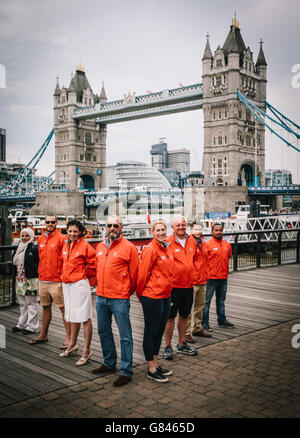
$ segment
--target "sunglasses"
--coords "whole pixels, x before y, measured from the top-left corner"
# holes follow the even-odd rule
[[[55,221],[45,221],[46,224],[54,224],[57,222]]]
[[[120,227],[119,226],[118,224],[108,224],[106,225],[109,229],[110,228],[112,227],[116,229]]]

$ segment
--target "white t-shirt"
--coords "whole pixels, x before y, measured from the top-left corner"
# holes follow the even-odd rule
[[[177,238],[177,239],[182,246],[184,249],[185,247],[186,241],[187,239],[186,238],[182,239]]]

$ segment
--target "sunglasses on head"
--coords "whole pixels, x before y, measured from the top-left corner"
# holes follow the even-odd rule
[[[118,224],[108,224],[106,225],[109,229],[110,228],[112,227],[116,229],[120,227],[119,226]]]
[[[46,224],[54,224],[57,222],[55,221],[45,221]]]

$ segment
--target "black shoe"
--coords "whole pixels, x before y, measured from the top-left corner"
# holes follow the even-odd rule
[[[21,329],[16,326],[12,328],[12,331],[15,332],[20,332],[24,330],[22,329]]]
[[[165,349],[163,357],[164,357],[164,359],[168,360],[172,360],[173,358],[173,350],[171,346],[167,346]]]
[[[27,335],[28,334],[35,334],[36,332],[25,329],[24,331],[23,329],[23,334]]]
[[[229,321],[225,320],[224,322],[217,324],[220,326],[218,327],[225,328],[235,328],[234,324],[230,323]]]
[[[163,368],[160,366],[157,367],[157,372],[162,375],[165,376],[169,376],[173,374],[174,373],[170,370]]]
[[[166,377],[158,372],[158,369],[155,373],[151,373],[148,368],[147,375],[147,377],[160,383],[165,383],[169,382],[169,381],[168,377]]]
[[[197,355],[197,350],[194,348],[186,344],[186,342],[183,342],[183,345],[181,346],[177,344],[177,352],[182,354],[193,355]]]
[[[208,323],[203,323],[202,326],[204,331],[211,332],[212,332],[212,329]]]

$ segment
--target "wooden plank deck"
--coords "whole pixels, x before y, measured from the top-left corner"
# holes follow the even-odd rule
[[[53,316],[49,331],[49,343],[34,346],[28,345],[28,341],[35,337],[11,332],[18,319],[19,311],[18,306],[0,309],[0,323],[6,327],[6,349],[0,349],[0,407],[23,400],[68,386],[99,377],[92,374],[91,370],[102,361],[102,354],[97,331],[96,312],[93,307],[93,331],[92,346],[93,354],[92,359],[85,367],[75,367],[76,356],[65,358],[59,358],[59,347],[64,339],[64,332],[60,312],[53,305]],[[228,319],[236,325],[236,329],[221,329],[217,327],[215,308],[215,300],[211,303],[210,324],[213,329],[213,338],[196,338],[195,346],[199,348],[268,327],[286,321],[298,318],[300,314],[300,264],[292,264],[248,271],[230,273],[228,292],[226,303],[226,312]],[[134,295],[131,300],[131,318],[133,331],[134,345],[133,363],[137,365],[145,363],[142,347],[144,322],[142,307]],[[120,353],[118,331],[113,321],[113,327],[119,359]],[[81,330],[78,341],[81,353],[83,344],[83,335]],[[172,346],[176,347],[177,337],[177,330],[175,330]],[[93,294],[93,304],[96,298]]]

